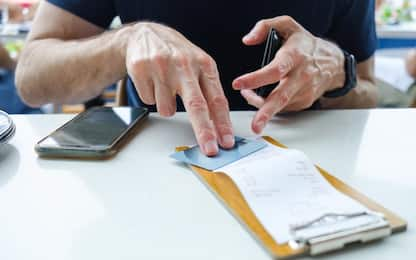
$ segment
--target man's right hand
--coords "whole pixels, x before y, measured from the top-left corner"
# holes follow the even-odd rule
[[[234,147],[234,136],[229,114],[228,102],[223,91],[215,61],[206,53],[188,40],[180,33],[168,27],[154,23],[139,23],[132,26],[132,33],[127,44],[126,59],[127,72],[135,84],[138,93],[143,102],[149,105],[156,104],[158,112],[163,116],[173,116],[176,111],[176,95],[180,96],[188,113],[197,140],[204,154],[211,156],[218,154],[218,144],[225,149]]]

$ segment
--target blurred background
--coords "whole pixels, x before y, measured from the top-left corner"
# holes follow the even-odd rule
[[[376,18],[378,39],[378,49],[375,56],[376,63],[375,70],[378,85],[380,89],[379,107],[394,107],[398,108],[409,107],[416,107],[416,86],[415,82],[416,74],[416,0],[376,0]],[[17,95],[14,83],[14,71],[21,49],[30,30],[31,24],[40,0],[0,0],[0,109],[12,114],[17,113],[78,113],[91,106],[102,105],[114,105],[117,85],[110,86],[98,97],[84,104],[49,104],[40,108],[31,108],[26,106]],[[115,17],[112,27],[120,26],[120,20]],[[414,69],[415,74],[411,74]]]
[[[24,44],[25,39],[28,33],[39,1],[29,0],[25,1],[15,0],[0,0],[0,109],[10,113],[40,113],[43,111],[39,108],[30,108],[23,103],[17,95],[14,83],[14,72],[20,51]]]
[[[40,1],[41,0],[0,0],[0,110],[6,111],[10,114],[45,113],[77,113],[82,111],[86,108],[93,106],[109,105],[110,106],[114,104],[116,85],[110,86],[98,97],[83,104],[49,104],[39,108],[33,108],[29,107],[22,102],[17,93],[14,83],[14,72],[20,51],[24,45],[26,37],[30,31],[31,25]],[[121,25],[118,18],[116,19],[113,27]]]
[[[416,65],[416,54],[414,50],[416,47],[416,0],[376,0],[376,17],[378,41],[378,48],[375,59],[376,61],[375,72],[377,80],[377,84],[380,88],[379,107],[416,107],[415,71]]]

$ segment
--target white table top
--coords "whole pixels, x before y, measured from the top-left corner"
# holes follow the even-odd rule
[[[0,153],[0,259],[43,259],[77,260],[106,259],[182,259],[186,258],[211,259],[271,259],[261,247],[197,178],[191,171],[168,158],[175,146],[194,143],[193,134],[184,114],[178,114],[174,118],[164,119],[152,114],[141,132],[113,160],[96,162],[39,159],[33,149],[34,143],[72,117],[67,115],[48,115],[12,116],[17,126],[16,137]],[[416,197],[415,151],[416,147],[416,110],[358,110],[354,111],[333,111],[309,112],[278,118],[267,127],[265,134],[271,135],[290,147],[303,150],[317,163],[338,177],[408,220],[410,225],[408,231],[370,245],[320,257],[324,259],[377,259],[414,259],[416,253],[414,224],[416,220],[416,207],[413,201]],[[249,127],[253,112],[237,112],[232,115],[237,135],[250,136]]]

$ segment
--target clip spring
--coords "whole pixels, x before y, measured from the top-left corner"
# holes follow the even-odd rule
[[[351,218],[366,215],[369,213],[365,212],[360,212],[358,213],[343,214],[337,213],[328,213],[321,216],[317,218],[307,222],[303,224],[296,224],[291,226],[291,232],[295,232],[302,229],[308,228],[315,225],[324,224],[330,222],[334,222],[347,218]]]
[[[312,256],[313,255],[335,250],[344,247],[346,244],[354,242],[365,242],[385,237],[391,234],[391,229],[389,223],[384,219],[384,215],[376,212],[362,212],[347,214],[329,213],[300,225],[293,225],[291,228],[291,232],[293,239],[289,242],[289,246],[294,249],[297,249],[309,245]]]

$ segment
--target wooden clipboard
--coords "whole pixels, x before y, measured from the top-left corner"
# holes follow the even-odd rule
[[[234,183],[231,178],[224,173],[217,172],[214,174],[210,171],[194,166],[190,166],[197,175],[209,188],[229,210],[247,229],[274,258],[278,259],[289,258],[309,254],[309,246],[307,245],[297,249],[293,249],[288,243],[284,244],[277,244],[272,237],[262,225],[251,210],[238,188]],[[382,213],[390,225],[392,233],[405,231],[407,227],[407,222],[395,214],[339,180],[318,166],[316,166],[319,171],[326,180],[339,191],[359,202],[371,210]],[[288,148],[270,137],[266,136],[263,138],[268,142],[282,148]],[[178,147],[177,151],[185,150],[189,147]]]

